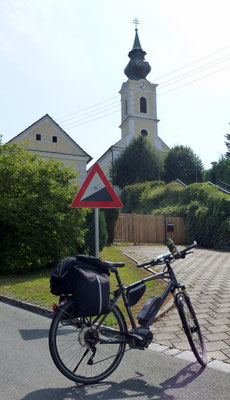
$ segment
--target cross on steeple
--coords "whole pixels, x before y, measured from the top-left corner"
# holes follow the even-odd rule
[[[133,21],[133,22],[135,25],[135,29],[137,32],[138,28],[137,30],[137,25],[140,24],[138,20],[137,19],[136,17]]]

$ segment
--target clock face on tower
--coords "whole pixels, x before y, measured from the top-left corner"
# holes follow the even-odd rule
[[[146,85],[147,84],[143,81],[142,80],[139,84],[139,86],[141,89],[145,89]]]

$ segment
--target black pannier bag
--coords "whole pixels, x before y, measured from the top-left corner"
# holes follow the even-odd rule
[[[100,271],[93,268],[81,268],[77,266],[74,270],[74,300],[76,313],[78,317],[96,316],[100,314],[105,314],[110,312],[110,284],[109,280],[108,275]]]
[[[57,264],[51,276],[50,281],[50,290],[52,294],[60,296],[60,295],[64,295],[73,294],[74,289],[73,284],[73,269],[75,265],[76,267],[77,262],[76,257],[67,257]]]
[[[108,276],[109,274],[109,270],[105,263],[104,263],[99,259],[92,256],[79,255],[75,257],[68,257],[61,261],[56,267],[50,279],[50,289],[52,294],[61,296],[61,295],[73,294],[76,312],[76,316],[82,317],[89,316],[95,316],[99,314],[104,314],[110,312],[110,284]]]

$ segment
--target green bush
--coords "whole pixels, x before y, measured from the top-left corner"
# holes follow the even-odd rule
[[[181,204],[181,194],[183,193],[184,187],[179,184],[180,183],[174,182],[169,183],[171,184],[166,185],[162,185],[156,188],[152,188],[151,190],[146,190],[141,194],[140,203],[139,209],[141,213],[150,214],[155,214],[154,209],[164,208],[170,206],[177,206]]]
[[[141,198],[143,193],[148,194],[151,190],[151,189],[163,186],[165,186],[165,183],[161,181],[149,181],[142,183],[138,183],[131,185],[126,186],[122,191],[121,194],[121,200],[123,204],[123,209],[122,211],[126,213],[138,212],[138,211],[140,207],[142,208],[141,202]]]
[[[82,209],[74,209],[70,206],[77,190],[76,186],[70,185],[69,181],[75,178],[73,170],[54,160],[46,161],[37,157],[15,144],[11,145],[7,144],[0,147],[0,273],[6,273],[21,272],[38,270],[56,262],[67,255],[75,254],[84,245],[84,224],[86,211]]]
[[[223,198],[220,200],[210,198],[205,205],[198,202],[194,202],[189,206],[188,213],[186,217],[186,228],[188,240],[193,238],[197,241],[200,246],[219,249],[230,250],[230,198],[228,199]]]
[[[186,232],[186,241],[190,242],[195,239],[198,243],[198,245],[203,247],[230,250],[230,196],[220,191],[216,188],[205,183],[195,183],[188,186],[184,187],[175,182],[172,182],[165,186],[145,190],[140,194],[139,209],[139,213],[146,214],[176,216],[185,218]]]
[[[118,218],[119,217],[120,209],[115,208],[113,209],[108,209],[110,208],[102,210],[104,211],[104,212],[106,224],[106,227],[108,235],[107,244],[110,245],[113,243],[114,239],[114,237],[115,225]]]

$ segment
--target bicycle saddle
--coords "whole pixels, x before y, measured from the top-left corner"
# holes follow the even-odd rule
[[[125,263],[123,262],[116,262],[104,261],[103,263],[109,268],[120,268],[125,266]]]

